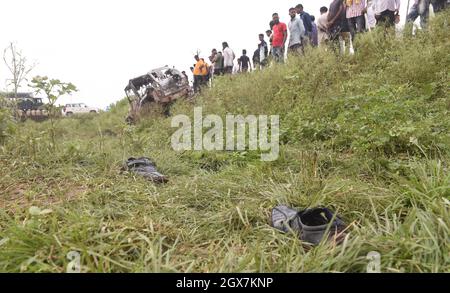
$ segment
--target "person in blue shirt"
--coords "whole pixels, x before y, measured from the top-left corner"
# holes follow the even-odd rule
[[[300,17],[302,19],[303,23],[306,33],[306,39],[310,41],[311,41],[312,33],[313,29],[312,20],[310,14],[304,11],[304,8],[302,4],[298,4],[295,8],[297,12],[297,13]]]

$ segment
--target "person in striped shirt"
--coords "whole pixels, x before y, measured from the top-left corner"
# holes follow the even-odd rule
[[[354,39],[356,33],[363,33],[366,29],[365,17],[364,15],[366,12],[366,0],[346,0],[346,15],[352,39]]]

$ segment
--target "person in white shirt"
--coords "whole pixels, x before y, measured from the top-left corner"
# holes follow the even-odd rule
[[[235,54],[232,49],[230,49],[228,44],[227,42],[223,42],[223,50],[224,66],[224,70],[225,74],[232,74],[233,72],[234,61],[236,57]]]
[[[373,1],[371,1],[369,0],[367,8],[367,28],[371,30],[372,28],[373,30],[376,26],[377,21],[376,21],[374,8],[373,7]]]
[[[320,8],[320,12],[321,14],[317,21],[318,33],[318,38],[319,46],[322,46],[326,44],[329,38],[328,29],[328,8],[324,6]]]
[[[400,0],[373,0],[373,5],[375,12],[375,16],[377,20],[377,25],[381,25],[386,27],[390,27],[395,26],[395,22],[396,16],[400,15],[399,14],[400,8]]]
[[[288,26],[290,33],[290,38],[288,48],[289,52],[295,54],[301,54],[303,51],[303,39],[304,39],[306,35],[306,31],[302,20],[300,17],[297,17],[297,13],[295,8],[291,8],[289,11],[289,14],[291,18],[290,23],[289,21]]]
[[[259,39],[260,43],[258,44],[259,54],[259,61],[258,63],[260,64],[261,68],[266,66],[267,64],[267,60],[269,53],[269,49],[267,44],[264,39],[264,34],[260,34],[259,37]]]

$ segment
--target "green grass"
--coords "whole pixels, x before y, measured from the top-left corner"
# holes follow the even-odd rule
[[[205,114],[280,114],[282,142],[280,160],[268,163],[261,162],[257,153],[212,152],[174,152],[170,145],[170,120],[158,115],[150,116],[135,127],[124,124],[128,103],[122,100],[107,114],[58,120],[56,132],[58,140],[54,147],[50,142],[49,123],[13,123],[4,110],[0,112],[0,272],[65,272],[70,251],[79,251],[84,272],[366,272],[367,254],[372,251],[380,252],[382,272],[450,272],[449,228],[450,194],[450,74],[449,12],[434,19],[430,32],[398,39],[385,38],[380,31],[360,37],[357,43],[358,52],[355,56],[337,57],[323,50],[310,51],[305,58],[290,59],[288,64],[245,76],[220,78],[214,87],[197,99],[196,105],[204,107]],[[325,206],[336,210],[351,227],[343,246],[324,245],[306,250],[294,236],[281,234],[270,227],[270,211],[276,204],[286,204],[299,208]],[[121,163],[129,157],[142,155],[153,158],[162,172],[171,177],[168,185],[155,185],[121,171]],[[193,115],[193,104],[180,102],[173,107],[173,114]],[[40,216],[28,210],[33,206],[48,211]]]

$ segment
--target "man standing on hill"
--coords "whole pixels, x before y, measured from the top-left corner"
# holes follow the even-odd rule
[[[213,60],[214,64],[214,75],[217,76],[223,75],[224,71],[224,59],[222,53],[222,52],[219,51],[215,56]]]
[[[302,4],[298,4],[295,8],[300,17],[302,21],[306,32],[306,36],[308,36],[304,39],[307,40],[309,42],[311,41],[312,33],[312,22],[310,14],[304,11],[304,8]]]
[[[266,66],[268,62],[267,61],[269,60],[267,60],[269,53],[269,49],[267,44],[264,39],[264,34],[260,34],[259,36],[259,40],[260,42],[258,46],[259,54],[259,62],[258,62],[261,66],[262,67]]]
[[[392,27],[395,26],[395,19],[397,14],[398,16],[400,9],[400,0],[373,0],[374,4],[375,16],[377,20],[377,25],[382,26],[388,27]]]
[[[211,70],[210,65],[206,62],[204,58],[201,58],[201,59],[203,62],[205,66],[206,70],[206,71],[203,72],[203,79],[204,85],[207,85],[209,83],[211,76]]]
[[[247,73],[251,68],[251,63],[249,58],[247,55],[247,51],[244,49],[242,53],[243,54],[238,60],[240,72]]]
[[[273,47],[272,53],[273,57],[276,62],[280,63],[284,62],[284,54],[287,38],[287,27],[285,23],[280,22],[278,13],[274,13],[273,16],[273,20],[275,24],[273,27],[273,39],[272,43]]]
[[[273,29],[274,24],[275,26],[275,22],[272,20],[274,19],[272,19],[269,24],[269,25],[271,32]]]
[[[367,10],[366,15],[367,13],[367,18],[366,29],[373,30],[371,29],[375,29],[376,25],[376,21],[374,9],[373,5],[373,1],[369,0],[367,0]]]
[[[233,72],[234,61],[236,57],[235,54],[232,49],[230,49],[228,44],[227,42],[223,42],[223,47],[224,67],[224,73],[227,74],[232,74]]]
[[[211,63],[209,70],[210,79],[213,80],[215,75],[215,60],[214,62],[216,55],[217,57],[217,51],[216,49],[212,49],[211,56],[208,58]]]
[[[288,47],[289,47],[288,51],[291,53],[296,54],[302,54],[303,50],[302,40],[305,36],[305,30],[304,25],[301,19],[302,18],[297,17],[297,13],[295,8],[290,8],[289,10],[289,14],[291,18],[291,19],[288,25],[289,27],[290,34],[290,38]]]
[[[268,30],[267,29],[266,34],[269,39],[270,46],[269,51],[269,55],[272,54],[273,48],[273,32],[272,30]]]
[[[317,25],[318,29],[318,40],[319,46],[325,45],[328,40],[328,8],[326,7],[321,7],[320,10],[320,16],[318,19]]]
[[[406,21],[411,23],[416,21],[416,20],[420,15],[420,22],[422,29],[426,28],[427,23],[428,21],[430,0],[415,0],[413,5],[410,10],[409,14],[407,16]]]
[[[410,12],[407,17],[407,22],[414,22],[420,15],[421,21],[420,19],[422,29],[425,29],[427,25],[429,17],[429,8],[430,4],[432,4],[434,13],[438,13],[440,10],[444,9],[446,4],[446,0],[415,0],[414,5],[411,7]]]
[[[206,86],[207,80],[208,70],[205,62],[201,59],[200,59],[198,55],[193,56],[195,57],[196,63],[193,71],[194,79],[194,92],[198,93],[205,84]]]
[[[333,50],[337,51],[339,47],[339,43],[340,39],[342,33],[346,32],[348,27],[346,16],[345,8],[344,4],[342,0],[334,0],[330,5],[328,16],[328,29],[329,37]]]
[[[318,47],[318,28],[315,22],[315,16],[313,15],[311,15],[312,25],[312,29],[311,42],[313,47]]]
[[[346,16],[350,30],[352,40],[354,40],[356,33],[363,33],[366,29],[365,18],[364,14],[366,13],[366,0],[346,0]]]
[[[222,75],[223,73],[223,57],[221,52],[217,52],[216,48],[212,50],[212,54],[209,58],[209,59],[211,63],[212,64],[210,69],[212,77]]]
[[[259,70],[261,68],[260,61],[260,52],[259,48],[255,50],[252,58],[253,66],[254,70]]]

